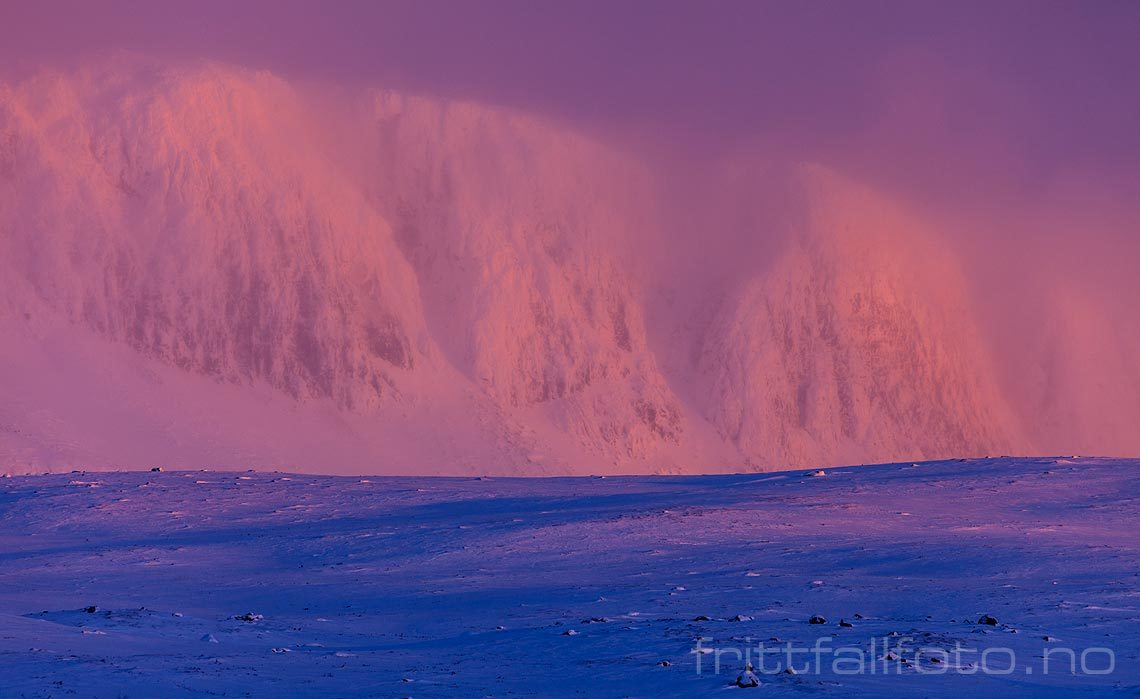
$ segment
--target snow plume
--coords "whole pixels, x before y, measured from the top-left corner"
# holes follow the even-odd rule
[[[744,156],[680,176],[561,126],[503,108],[369,89],[290,83],[271,74],[211,63],[174,66],[123,57],[81,70],[45,73],[0,86],[0,380],[0,462],[6,470],[151,466],[278,467],[331,472],[526,473],[732,470],[1072,448],[1140,452],[1140,438],[1117,427],[1140,416],[1134,335],[1101,324],[1076,293],[1057,292],[1055,342],[1025,349],[1026,366],[1048,366],[1047,377],[1014,372],[995,322],[979,306],[979,288],[942,232],[888,195],[821,165],[779,165]],[[1104,400],[1081,389],[1112,371],[1123,414],[1103,425]]]

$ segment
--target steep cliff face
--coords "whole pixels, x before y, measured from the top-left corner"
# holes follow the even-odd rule
[[[434,338],[459,369],[500,404],[514,408],[543,407],[559,425],[597,453],[613,458],[645,458],[661,443],[677,444],[683,430],[681,411],[662,380],[646,346],[644,323],[637,293],[615,259],[613,245],[634,230],[648,206],[649,178],[644,168],[572,133],[516,114],[469,104],[451,104],[381,92],[371,95],[365,111],[374,124],[365,180],[370,197],[394,224],[398,242],[416,270]]]
[[[152,69],[127,63],[69,75],[48,74],[4,91],[0,99],[2,265],[10,282],[4,299],[16,316],[42,311],[58,314],[85,330],[190,373],[242,385],[266,383],[294,400],[328,400],[342,411],[375,413],[377,421],[414,409],[425,420],[452,420],[440,406],[466,405],[465,418],[488,432],[472,450],[503,455],[503,463],[532,452],[565,464],[565,457],[535,443],[534,431],[568,435],[577,459],[621,464],[649,457],[661,446],[679,443],[683,418],[646,348],[640,308],[633,289],[604,243],[630,226],[618,199],[646,182],[641,169],[584,139],[505,111],[381,93],[354,95],[337,113],[271,75],[215,66]],[[336,141],[347,132],[356,135],[349,152]]]
[[[345,407],[374,404],[395,387],[395,377],[417,365],[415,345],[425,337],[414,272],[394,244],[390,227],[332,167],[306,145],[298,98],[288,86],[269,76],[206,68],[188,72],[96,71],[73,77],[45,76],[6,93],[0,101],[0,140],[8,143],[0,220],[5,265],[11,277],[23,279],[41,301],[78,324],[181,368],[234,382],[265,381],[293,396],[332,398]]]
[[[805,207],[798,226],[770,270],[730,295],[708,332],[698,364],[708,388],[704,410],[712,422],[754,463],[771,464],[772,456],[799,465],[982,454],[1012,445],[1018,429],[995,386],[994,375],[969,307],[967,288],[947,249],[938,245],[918,222],[893,209],[889,203],[816,167],[797,172],[797,198]]]
[[[947,246],[883,197],[816,166],[758,178],[731,168],[726,180],[749,187],[742,216],[705,216],[703,194],[664,204],[659,176],[637,160],[555,125],[495,107],[364,90],[291,85],[271,75],[218,65],[164,66],[121,60],[73,73],[51,73],[0,88],[0,467],[8,470],[154,465],[283,467],[344,472],[523,473],[734,470],[1033,450],[1057,424],[1071,425],[1065,443],[1088,444],[1102,433],[1060,408],[1025,429],[1037,401],[1063,407],[1095,363],[1121,367],[1120,402],[1133,412],[1137,369],[1123,342],[1106,350],[1084,337],[1079,308],[1058,315],[1078,328],[1019,383],[996,380],[987,340],[973,319],[971,292]],[[732,275],[682,273],[704,263],[696,231],[685,240],[694,257],[656,270],[646,240],[678,206],[735,228],[719,238]],[[732,247],[772,235],[773,208],[779,208],[780,243],[735,256]],[[1126,415],[1113,422],[1111,445],[1131,445]]]

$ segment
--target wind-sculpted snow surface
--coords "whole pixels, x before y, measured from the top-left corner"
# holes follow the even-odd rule
[[[0,696],[6,697],[472,697],[495,696],[690,697],[732,692],[750,654],[763,697],[1134,697],[1140,682],[1137,580],[1140,462],[1061,458],[958,461],[732,476],[571,478],[359,478],[236,472],[86,473],[0,478]]]
[[[566,128],[508,110],[360,88],[294,85],[267,73],[211,64],[171,66],[120,58],[70,73],[48,73],[0,87],[0,469],[15,471],[170,464],[385,473],[708,471],[1033,450],[1035,444],[1096,442],[1097,426],[1059,409],[1039,417],[1040,400],[1008,401],[952,251],[931,230],[886,199],[820,166],[793,166],[765,180],[728,168],[716,176],[757,196],[738,220],[699,198],[678,202],[652,167]],[[736,240],[782,239],[763,260],[741,248],[732,278],[717,279],[720,260],[699,257],[666,266],[679,206],[710,226],[740,227]],[[1047,405],[1067,406],[1065,393],[1082,383],[1068,356],[1098,342],[1066,342],[1043,383]],[[777,190],[792,215],[779,225],[766,215]],[[1135,364],[1126,342],[1100,352],[1127,368]],[[1126,429],[1113,427],[1112,447],[1136,449]],[[1136,396],[1134,371],[1122,375],[1121,397]],[[672,270],[707,267],[700,285]]]

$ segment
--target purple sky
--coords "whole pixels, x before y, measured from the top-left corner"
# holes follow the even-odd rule
[[[587,128],[654,128],[673,140],[679,131],[687,143],[732,145],[743,139],[794,145],[798,156],[849,147],[891,148],[902,169],[910,169],[905,153],[954,155],[943,167],[973,172],[999,165],[1012,178],[1049,176],[1058,169],[1140,180],[1140,2],[1101,0],[1090,2],[878,2],[644,1],[448,0],[302,2],[295,0],[260,2],[106,0],[98,2],[5,2],[0,9],[0,62],[14,68],[85,57],[93,52],[125,48],[165,56],[216,58],[273,69],[288,75],[331,77],[517,105],[571,120]]]
[[[1137,0],[951,2],[856,0],[849,2],[725,0],[681,2],[674,0],[341,0],[325,3],[291,0],[156,2],[149,0],[0,2],[0,74],[34,70],[46,63],[72,64],[108,51],[129,50],[166,58],[210,58],[273,70],[291,78],[366,84],[510,105],[544,114],[661,161],[680,193],[699,185],[710,157],[755,157],[770,161],[817,161],[891,192],[940,222],[965,244],[983,282],[1035,266],[1041,275],[1075,272],[1112,279],[1109,297],[1132,304],[1135,292],[1121,293],[1140,256],[1140,6]]]

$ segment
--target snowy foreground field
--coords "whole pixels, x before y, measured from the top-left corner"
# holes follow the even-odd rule
[[[1140,690],[1140,461],[1074,458],[959,461],[736,476],[527,479],[354,478],[223,472],[92,473],[0,479],[0,698],[16,697],[695,696],[740,691],[771,696],[1136,696]],[[736,688],[747,652],[758,672],[760,689]],[[785,673],[789,651],[798,673]]]

